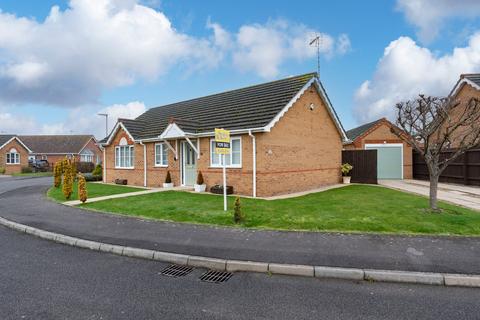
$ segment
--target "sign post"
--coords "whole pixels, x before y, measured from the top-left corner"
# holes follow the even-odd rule
[[[224,205],[224,211],[227,211],[227,189],[226,166],[226,155],[230,153],[230,131],[216,128],[215,131],[215,153],[220,155],[222,161],[223,173],[223,183]]]

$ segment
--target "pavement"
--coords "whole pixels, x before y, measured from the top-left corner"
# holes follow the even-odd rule
[[[403,270],[408,271],[470,274],[480,274],[480,237],[426,237],[328,233],[314,232],[286,232],[203,226],[199,225],[164,222],[92,212],[58,204],[46,199],[45,193],[52,178],[38,178],[34,180],[14,180],[7,183],[0,181],[0,216],[29,226],[74,237],[117,245],[190,255],[232,260],[244,260],[273,263],[370,269]]]
[[[41,320],[64,319],[118,320],[141,319],[316,319],[460,319],[477,319],[480,313],[480,289],[415,285],[345,281],[271,275],[255,273],[236,273],[226,282],[217,284],[201,282],[198,278],[207,270],[197,267],[187,276],[176,278],[162,276],[161,271],[168,265],[163,263],[118,256],[62,245],[13,231],[0,226],[0,271],[0,320],[25,319]]]
[[[438,190],[438,199],[447,202],[468,208],[480,211],[480,187],[459,185],[442,183],[439,183]],[[379,180],[379,184],[390,188],[426,196],[429,197],[429,182],[420,180]]]

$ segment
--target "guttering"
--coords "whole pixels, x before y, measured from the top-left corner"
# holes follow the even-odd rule
[[[103,183],[106,183],[107,181],[107,171],[106,164],[107,166],[106,159],[106,148],[104,147],[102,147],[103,159]]]
[[[256,154],[256,138],[254,134],[253,134],[251,130],[250,129],[248,133],[252,140],[252,148],[253,160],[252,158],[253,164],[252,174],[253,188],[253,197],[256,198]]]
[[[144,187],[147,187],[147,162],[146,149],[146,145],[141,141],[138,143],[143,146],[143,153],[144,171]]]

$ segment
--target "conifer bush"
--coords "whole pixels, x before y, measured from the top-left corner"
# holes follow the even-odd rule
[[[73,181],[74,177],[72,167],[71,161],[69,159],[65,159],[63,163],[63,176],[64,174],[63,180],[62,191],[64,195],[66,200],[69,200],[73,192]]]
[[[240,197],[237,196],[235,200],[234,207],[234,221],[237,225],[238,224],[244,221],[244,216],[242,210],[240,201]]]
[[[171,171],[167,171],[167,174],[165,179],[165,183],[172,183],[170,172]]]
[[[59,188],[62,182],[62,161],[58,161],[60,162],[56,162],[54,166],[54,186],[55,188]]]
[[[79,200],[83,203],[85,203],[87,199],[88,195],[85,177],[81,174],[79,174],[78,177],[78,190]]]
[[[204,183],[203,175],[202,175],[201,171],[199,171],[197,177],[197,179],[196,184],[199,185],[203,185]]]

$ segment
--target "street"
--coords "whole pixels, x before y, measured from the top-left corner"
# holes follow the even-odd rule
[[[216,284],[201,282],[198,277],[206,270],[196,269],[185,277],[171,278],[160,274],[166,264],[122,257],[70,247],[39,239],[0,227],[0,250],[2,257],[0,261],[0,319],[228,319],[471,319],[478,318],[480,313],[480,290],[475,289],[328,280],[296,277],[270,276],[265,274],[237,273],[225,283]]]

